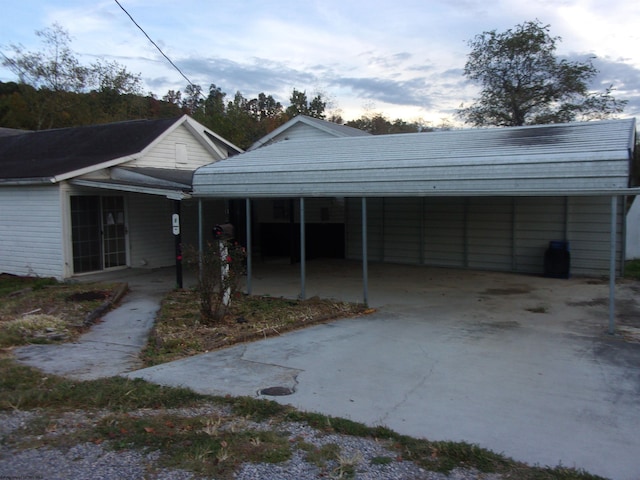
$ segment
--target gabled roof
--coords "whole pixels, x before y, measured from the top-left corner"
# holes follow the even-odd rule
[[[601,195],[629,193],[629,167],[635,132],[635,119],[519,127],[463,130],[441,132],[319,139],[306,141],[279,142],[196,170],[193,182],[193,196],[250,198],[267,197],[358,196],[378,197],[387,196],[569,195]]]
[[[204,132],[197,132],[210,151],[219,151],[220,145],[235,153],[242,151],[238,148],[186,116],[178,118],[127,121],[107,124],[29,132],[0,138],[0,183],[31,183],[35,182],[54,183],[61,180],[71,178],[100,169],[122,164],[140,156],[178,126],[184,124],[192,131],[196,131],[199,125]]]
[[[271,143],[285,132],[296,126],[303,124],[319,130],[333,137],[343,137],[368,136],[372,135],[367,132],[351,127],[303,115],[298,115],[287,122],[255,142],[248,150],[249,151],[265,146]]]

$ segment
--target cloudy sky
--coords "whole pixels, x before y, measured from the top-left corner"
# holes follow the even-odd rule
[[[201,85],[206,92],[213,82],[231,97],[237,90],[249,99],[261,92],[270,94],[286,106],[292,89],[305,90],[309,97],[320,92],[346,121],[366,114],[381,113],[391,119],[400,118],[409,121],[420,119],[438,125],[444,118],[456,123],[455,109],[472,101],[478,92],[462,75],[470,40],[478,33],[491,30],[503,31],[523,22],[536,19],[551,26],[551,34],[562,37],[556,54],[573,59],[584,59],[590,55],[598,56],[595,65],[601,71],[592,89],[602,90],[613,83],[616,98],[629,100],[623,117],[640,115],[640,3],[626,0],[401,0],[390,2],[375,0],[232,0],[224,2],[205,0],[118,0],[129,13],[194,84]],[[187,83],[145,37],[114,0],[21,0],[4,3],[0,23],[0,45],[5,53],[9,44],[21,44],[28,50],[38,50],[42,44],[34,32],[58,23],[71,34],[73,50],[86,65],[98,59],[116,61],[142,77],[145,89],[161,97],[169,90],[183,90]],[[0,66],[0,81],[16,80],[12,73]]]

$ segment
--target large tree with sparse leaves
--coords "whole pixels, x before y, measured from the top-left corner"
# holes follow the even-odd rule
[[[551,36],[549,25],[544,25],[538,21],[529,21],[503,32],[490,31],[482,33],[469,42],[470,50],[463,74],[481,87],[480,97],[470,106],[459,110],[458,114],[465,122],[477,127],[492,126],[514,126],[557,123],[579,120],[602,119],[621,113],[627,101],[616,100],[611,94],[613,85],[601,92],[590,90],[590,84],[598,73],[591,58],[583,62],[570,61],[556,57],[556,45],[560,38]]]

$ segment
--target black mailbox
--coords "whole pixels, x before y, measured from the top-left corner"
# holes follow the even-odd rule
[[[235,229],[233,225],[229,223],[224,224],[218,224],[213,227],[213,236],[218,240],[229,240],[235,238]]]

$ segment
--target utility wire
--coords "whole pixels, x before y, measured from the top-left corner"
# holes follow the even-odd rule
[[[162,50],[149,36],[144,29],[140,26],[126,9],[122,6],[118,0],[114,0],[115,2],[130,19],[136,26],[162,55],[180,74],[188,83],[194,90],[194,92],[198,92],[204,97],[200,89],[195,86],[190,80],[182,71]]]

